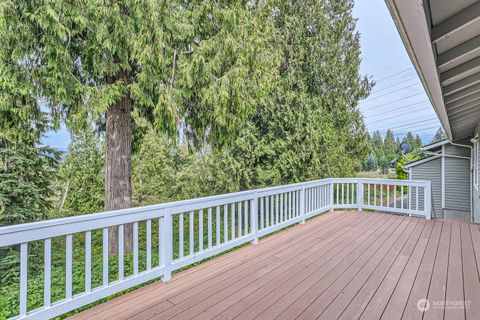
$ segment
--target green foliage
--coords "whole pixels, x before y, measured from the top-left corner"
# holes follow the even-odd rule
[[[3,104],[5,101],[0,102],[0,118],[1,124],[0,133],[0,225],[29,222],[46,218],[47,211],[51,208],[51,197],[55,192],[52,184],[55,179],[57,162],[60,154],[55,150],[47,146],[39,146],[40,138],[49,127],[46,115],[42,112],[36,102],[30,100],[23,102],[32,104],[22,105],[20,101],[13,105],[7,106]],[[15,96],[0,90],[0,96],[9,101]],[[6,85],[0,81],[0,87]]]
[[[62,162],[60,166],[59,174],[62,185],[62,196],[60,200],[58,212],[59,216],[77,215],[102,211],[104,207],[104,181],[103,177],[104,157],[104,147],[101,138],[97,136],[91,128],[72,132],[72,133],[67,155]]]
[[[164,135],[158,135],[153,129],[149,129],[143,137],[139,147],[132,160],[133,200],[135,205],[145,205],[170,201],[176,198],[175,192],[177,180],[176,177],[179,171],[183,169],[184,163],[183,154],[179,154],[173,142]]]
[[[54,194],[52,183],[55,179],[56,171],[55,169],[58,158],[58,154],[52,149],[48,147],[35,147],[22,142],[9,142],[7,147],[0,148],[0,155],[3,159],[3,168],[0,172],[0,225],[6,225],[29,222],[47,218],[48,211],[51,207],[50,197]]]
[[[389,162],[397,158],[397,157],[399,153],[399,148],[395,140],[395,138],[392,130],[388,129],[385,135],[383,146],[384,146],[386,160]]]
[[[388,129],[383,140],[382,136],[379,130],[375,131],[370,141],[371,152],[366,159],[362,162],[362,169],[365,171],[377,170],[376,164],[385,172],[389,168],[392,161],[400,160],[402,156],[400,149],[400,144],[403,142],[407,142],[411,147],[412,153],[416,156],[423,157],[424,155],[420,149],[423,145],[419,135],[414,136],[411,132],[408,132],[402,140],[394,137],[393,131]],[[397,166],[398,170],[402,171],[401,167]],[[405,165],[406,163],[401,164]]]
[[[367,96],[372,84],[359,74],[359,36],[355,29],[355,22],[351,15],[352,1],[331,2],[325,1],[276,1],[272,16],[276,30],[274,46],[281,56],[281,64],[279,69],[280,79],[269,95],[259,103],[254,113],[231,148],[215,157],[229,173],[230,183],[242,189],[300,181],[323,177],[342,176],[350,174],[359,166],[359,159],[363,158],[367,145],[366,132],[357,106],[358,100]]]
[[[190,152],[184,144],[175,144],[166,136],[149,129],[142,139],[139,149],[133,156],[133,197],[134,205],[145,205],[192,198],[240,190],[237,185],[233,184],[230,175],[229,166],[222,167],[219,154],[205,150],[197,152]]]
[[[188,128],[187,137],[201,144],[206,140],[213,144],[222,144],[231,133],[235,133],[256,102],[272,85],[278,60],[270,44],[271,21],[267,17],[270,8],[263,2],[246,1],[132,1],[37,1],[7,1],[0,4],[0,79],[10,96],[31,97],[42,97],[57,115],[63,110],[67,115],[69,127],[81,125],[90,113],[97,120],[102,120],[107,109],[122,97],[129,96],[137,113],[154,123],[157,128],[173,137],[176,133],[178,121],[183,120]],[[10,98],[4,105],[14,100]]]
[[[408,179],[408,173],[401,168],[411,162],[417,161],[421,158],[418,154],[414,153],[409,153],[400,158],[399,159],[396,164],[395,171],[396,169],[397,178],[400,179],[404,180]]]
[[[420,137],[418,134],[414,137],[412,133],[410,132],[409,131],[403,139],[402,142],[406,142],[411,146],[411,150],[414,151],[417,149],[421,148],[423,145]]]
[[[366,171],[376,171],[378,167],[378,165],[375,154],[372,151],[362,165],[363,170]]]

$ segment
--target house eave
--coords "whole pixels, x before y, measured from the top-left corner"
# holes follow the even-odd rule
[[[385,0],[395,24],[409,56],[415,68],[430,101],[450,141],[454,139],[448,117],[446,108],[443,97],[440,79],[437,69],[436,62],[430,36],[430,29],[427,23],[427,19],[422,1],[418,0],[404,0],[400,1],[392,0]]]

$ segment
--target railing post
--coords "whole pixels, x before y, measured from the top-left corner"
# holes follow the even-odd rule
[[[425,216],[427,220],[431,220],[432,214],[432,200],[431,185],[431,181],[427,181],[426,183],[424,195],[424,204]]]
[[[162,225],[162,231],[161,229],[163,239],[162,244],[162,259],[164,263],[164,274],[161,281],[168,282],[171,278],[172,253],[173,241],[173,227],[171,209],[167,208],[164,212],[164,222]]]
[[[300,204],[301,224],[305,224],[305,187],[303,187],[300,192]]]
[[[331,208],[330,211],[334,211],[334,180],[332,179],[330,184],[329,187],[329,204]]]
[[[255,197],[251,200],[250,205],[250,213],[251,215],[250,220],[252,233],[254,236],[254,240],[250,243],[254,244],[258,244],[258,204],[257,206],[258,200],[258,196],[255,192]]]
[[[359,212],[363,211],[364,197],[364,192],[363,183],[361,179],[359,179],[357,185],[357,207]]]

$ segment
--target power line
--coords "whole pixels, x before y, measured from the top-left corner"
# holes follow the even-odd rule
[[[407,132],[399,132],[395,133],[395,132],[393,133],[397,135],[401,134],[414,133],[421,132],[433,129],[438,128],[438,126],[434,126],[432,127],[424,128],[420,128],[416,130],[410,130]],[[387,132],[385,131],[380,131],[380,134],[384,134]],[[376,130],[371,132],[372,134],[378,130]]]
[[[419,93],[398,99],[392,101],[386,102],[380,105],[373,106],[373,108],[381,107],[395,102],[406,100],[410,98],[424,94],[426,94],[423,92],[421,92]]]
[[[384,128],[386,129],[379,129],[381,130],[394,129],[398,129],[398,128],[414,126],[415,125],[421,123],[433,121],[437,121],[439,120],[435,117],[433,118],[431,118],[423,120],[412,122],[405,122],[394,127]]]
[[[401,115],[396,114],[385,118],[375,120],[370,122],[370,124],[372,124],[380,122],[391,119],[399,117]]]
[[[375,96],[375,97],[364,100],[361,102],[366,102],[378,99],[382,97],[387,96],[391,94],[395,94],[402,90],[418,85],[418,83],[416,83],[397,89],[398,90],[388,92],[379,96]]]
[[[429,100],[424,100],[414,103],[396,107],[394,106],[395,109],[386,111],[369,116],[365,116],[365,118],[371,118],[395,112],[404,112],[406,108],[407,110],[412,109],[411,107],[423,103],[427,102]],[[400,110],[399,108],[405,108]]]
[[[413,69],[413,67],[410,67],[408,68],[398,72],[385,77],[378,80],[375,82],[377,83],[385,80],[396,76],[398,75],[406,72]]]
[[[416,125],[422,123],[425,125],[425,123],[427,123],[432,122],[433,125],[433,120],[434,121],[438,121],[438,119],[436,118],[431,118],[429,119],[423,120],[409,123],[407,122],[406,122],[403,124],[397,126],[383,129],[376,129],[379,130],[390,130],[408,128],[413,126],[414,128],[415,126]]]
[[[402,82],[396,83],[386,87],[376,90],[375,91],[375,86],[372,91],[372,92],[377,93],[393,87],[397,86],[401,84],[405,84],[404,82],[407,82],[413,79],[419,80],[417,76],[415,76],[404,80]],[[418,83],[420,82],[415,81]]]
[[[395,134],[400,134],[404,135],[410,133],[408,132],[412,133],[416,133],[428,131],[434,129],[438,129],[438,126],[432,126],[434,127],[425,128],[417,130],[411,130],[407,132],[400,132]]]

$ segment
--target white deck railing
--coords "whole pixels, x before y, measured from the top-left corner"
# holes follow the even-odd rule
[[[327,179],[221,195],[149,206],[17,225],[0,228],[0,247],[14,247],[20,250],[20,273],[18,315],[13,318],[26,319],[37,319],[50,318],[159,277],[166,281],[170,279],[172,272],[179,269],[248,242],[256,243],[258,238],[295,223],[302,223],[308,218],[330,210],[341,209],[373,210],[423,216],[427,219],[431,219],[431,183],[426,181],[412,181],[377,179],[355,179]],[[27,308],[28,294],[29,243],[43,243],[43,307]],[[133,225],[133,245],[131,274],[126,274],[124,245],[119,245],[115,263],[118,263],[113,281],[108,252],[108,235],[111,227],[118,227],[118,244],[124,244],[124,225]],[[64,274],[64,298],[52,302],[52,240],[61,242],[65,257]],[[74,267],[72,262],[74,237],[82,247],[82,292],[74,292],[72,283]],[[92,252],[100,247],[101,274],[92,275]],[[98,244],[92,246],[93,232],[98,233]],[[139,258],[145,258],[143,271],[139,267]],[[144,246],[143,257],[139,255],[139,243]],[[139,227],[146,241],[139,241]],[[152,248],[158,257],[153,264]]]

